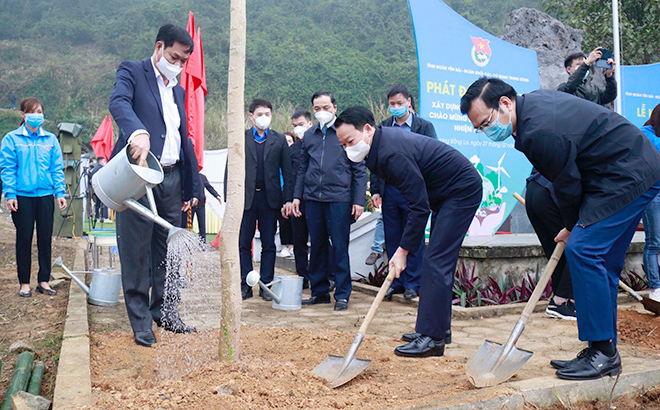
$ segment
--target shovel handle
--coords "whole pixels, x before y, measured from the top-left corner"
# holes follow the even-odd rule
[[[375,298],[359,330],[362,335],[365,335],[368,328],[370,324],[382,302],[384,298],[385,294],[390,287],[395,277],[396,273],[394,269],[390,269],[388,274],[385,280]]]
[[[623,281],[619,280],[619,285],[622,289],[626,291],[640,302],[643,300],[643,297],[636,292],[624,283]]]
[[[564,251],[565,246],[565,242],[558,242],[535,288],[523,311],[521,318],[524,324],[525,324],[533,311],[548,283]]]

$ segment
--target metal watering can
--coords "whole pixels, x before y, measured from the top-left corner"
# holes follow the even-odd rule
[[[165,177],[162,168],[156,157],[150,151],[147,158],[147,167],[139,166],[130,154],[127,146],[91,177],[94,191],[100,200],[109,208],[119,212],[123,211],[129,208],[163,227],[168,230],[168,243],[175,233],[186,230],[174,226],[159,216],[157,210],[153,194],[152,187],[161,183]],[[137,200],[146,194],[150,209],[141,204]]]
[[[248,286],[253,287],[258,283],[261,288],[273,299],[272,308],[280,310],[301,310],[303,277],[291,275],[275,275],[273,281],[267,285],[261,282],[259,273],[253,270],[249,272],[246,278],[246,282]],[[272,290],[268,287],[272,286]]]
[[[102,306],[114,306],[118,304],[118,300],[121,284],[121,274],[118,272],[109,268],[99,268],[93,270],[92,282],[89,287],[79,278],[63,264],[62,258],[58,257],[53,264],[53,266],[59,266],[66,272],[75,283],[79,285],[84,292],[88,294],[88,303],[93,305]],[[80,271],[76,273],[91,273],[88,271]]]

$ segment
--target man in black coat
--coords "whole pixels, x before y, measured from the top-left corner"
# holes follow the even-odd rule
[[[468,159],[455,149],[435,139],[420,137],[400,128],[375,126],[373,114],[365,107],[352,107],[341,113],[336,122],[337,135],[351,161],[360,162],[366,158],[367,167],[387,182],[397,188],[408,204],[409,211],[400,244],[389,261],[389,269],[394,270],[397,276],[405,269],[409,252],[417,248],[424,237],[426,224],[431,210],[438,212],[443,216],[436,221],[422,264],[422,273],[416,333],[407,335],[413,341],[394,350],[397,355],[411,357],[440,356],[444,354],[446,333],[450,330],[451,308],[455,269],[461,245],[482,198],[482,184],[480,176]]]
[[[372,172],[370,182],[372,199],[376,204],[382,199],[382,214],[385,237],[385,242],[388,258],[391,258],[398,247],[405,227],[409,211],[407,202],[395,186],[380,179],[377,174]],[[381,123],[381,127],[399,127],[416,135],[424,136],[436,139],[436,135],[433,125],[428,121],[411,112],[411,94],[403,84],[397,84],[387,94],[389,110],[392,115]],[[405,299],[412,299],[417,297],[420,286],[421,271],[425,248],[425,238],[422,238],[416,249],[410,249],[407,258],[407,267],[392,284],[385,296],[385,300],[391,300],[393,293],[403,293]]]
[[[334,295],[336,301],[334,309],[339,311],[347,309],[352,288],[349,255],[348,251],[351,219],[357,220],[362,213],[366,199],[366,170],[364,164],[349,161],[337,138],[335,126],[337,107],[334,95],[331,91],[318,91],[311,98],[315,115],[319,123],[307,131],[304,135],[300,165],[296,181],[293,206],[294,216],[299,217],[301,200],[306,199],[307,223],[311,239],[310,274],[312,297],[303,301],[305,305],[324,303],[330,303],[330,282],[327,270],[329,261],[330,247],[334,248],[336,287]]]
[[[616,349],[618,281],[629,245],[646,206],[660,190],[660,154],[643,132],[620,115],[598,105],[559,91],[540,90],[519,97],[510,85],[500,80],[482,77],[470,86],[461,101],[461,113],[467,114],[474,127],[493,140],[501,141],[514,134],[516,149],[524,153],[537,170],[553,184],[553,189],[566,227],[554,239],[566,243],[566,257],[572,277],[580,340],[589,342],[589,347],[571,361],[551,361],[560,378],[578,380],[599,378],[605,375],[617,375],[621,369],[621,359]]]
[[[252,269],[252,242],[258,222],[262,247],[260,273],[263,283],[269,283],[273,280],[276,255],[275,237],[277,225],[277,217],[284,203],[285,213],[290,213],[293,192],[292,179],[292,166],[289,147],[283,135],[269,128],[272,115],[272,103],[263,99],[254,99],[248,107],[249,117],[254,126],[245,131],[245,145],[246,149],[245,162],[245,190],[244,211],[239,234],[239,249],[241,273],[242,299],[252,297],[252,289],[246,284],[246,276]],[[260,289],[260,296],[267,301],[273,300]],[[284,193],[280,180],[282,174]]]

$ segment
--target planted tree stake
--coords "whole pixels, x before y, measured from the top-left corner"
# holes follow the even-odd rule
[[[34,395],[40,395],[45,366],[43,361],[39,361],[34,364],[34,368],[31,375],[28,387],[27,392]]]
[[[12,396],[19,391],[25,391],[28,385],[32,369],[32,366],[34,359],[33,353],[25,351],[19,355],[13,376],[8,386],[4,402],[0,410],[12,410],[12,403],[11,396]]]

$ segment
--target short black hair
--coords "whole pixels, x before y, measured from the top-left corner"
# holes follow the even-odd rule
[[[325,90],[321,90],[314,93],[315,94],[311,97],[311,101],[313,105],[315,99],[320,98],[318,97],[326,96],[330,97],[331,101],[333,105],[336,105],[336,100],[334,94],[330,91]]]
[[[189,33],[184,29],[178,26],[171,24],[167,24],[162,26],[159,30],[156,38],[156,42],[163,41],[165,48],[170,47],[175,43],[173,42],[178,42],[185,46],[188,46],[188,52],[191,53],[193,52],[194,46],[193,40]]]
[[[470,111],[473,101],[478,98],[482,98],[487,108],[495,108],[499,106],[499,101],[501,97],[505,96],[514,101],[515,101],[517,95],[515,89],[507,83],[499,79],[493,78],[488,78],[484,76],[480,78],[471,85],[461,99],[460,108],[462,114],[466,114]]]
[[[586,58],[586,55],[582,52],[574,52],[576,53],[569,54],[566,58],[564,62],[564,67],[567,68],[571,66],[572,66],[574,60],[580,58]]]
[[[409,91],[405,85],[401,84],[397,84],[391,88],[387,95],[388,100],[392,97],[398,94],[402,94],[405,99],[407,99],[411,97],[411,95]]]
[[[307,110],[303,109],[299,109],[295,111],[291,117],[292,121],[293,120],[300,117],[306,117],[304,118],[308,121],[311,121],[312,119],[311,113]]]
[[[375,121],[373,113],[365,107],[361,106],[356,106],[345,109],[338,117],[335,122],[335,128],[345,124],[352,124],[357,130],[362,131],[365,125],[368,124],[375,128]]]
[[[264,107],[269,108],[272,112],[272,105],[270,101],[264,99],[258,98],[254,99],[253,99],[248,108],[249,113],[254,113],[255,109],[260,107]]]

